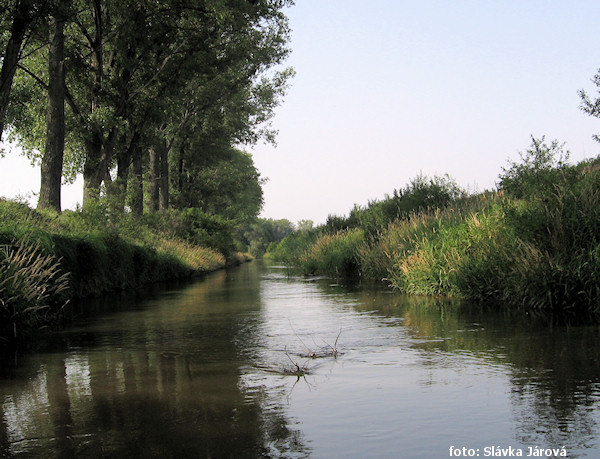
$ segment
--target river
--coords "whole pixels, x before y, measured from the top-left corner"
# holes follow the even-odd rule
[[[116,457],[123,458],[248,457],[381,458],[508,457],[513,454],[559,453],[572,457],[600,458],[600,335],[598,327],[566,327],[463,302],[399,295],[379,286],[291,276],[283,266],[267,266],[259,260],[231,270],[216,272],[193,283],[135,294],[117,295],[85,303],[86,313],[63,330],[47,337],[36,352],[18,356],[3,365],[0,375],[0,452],[4,457],[83,458]]]

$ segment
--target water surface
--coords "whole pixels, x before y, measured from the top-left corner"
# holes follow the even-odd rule
[[[378,286],[342,283],[330,279],[291,277],[285,268],[254,262],[233,270],[218,272],[191,284],[140,295],[115,296],[84,306],[97,312],[77,319],[74,324],[48,338],[38,352],[5,363],[0,380],[0,452],[5,457],[316,457],[374,457],[435,458],[450,457],[449,448],[470,448],[484,458],[490,447],[521,449],[526,456],[531,448],[564,448],[570,457],[600,457],[600,361],[600,336],[598,327],[561,327],[460,302],[398,295]]]

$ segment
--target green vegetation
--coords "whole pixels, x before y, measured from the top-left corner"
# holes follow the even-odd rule
[[[294,2],[287,0],[260,0],[248,2],[220,2],[180,0],[159,0],[152,2],[83,0],[0,0],[0,135],[15,142],[41,170],[41,184],[37,211],[16,202],[0,201],[0,304],[2,319],[0,338],[17,339],[43,324],[53,322],[66,300],[212,270],[247,258],[237,251],[263,253],[268,244],[285,236],[278,230],[271,238],[245,229],[264,226],[257,216],[263,205],[262,179],[250,155],[239,148],[262,141],[274,142],[275,132],[269,124],[294,72],[281,66],[288,54],[289,26],[283,10]],[[72,180],[83,174],[83,209],[61,213],[61,184]],[[0,155],[16,153],[0,149]]]
[[[242,145],[252,145],[261,140],[274,141],[275,132],[269,124],[294,71],[280,67],[288,54],[289,26],[283,10],[294,2],[287,0],[260,0],[248,2],[221,2],[182,0],[159,0],[152,2],[84,0],[0,0],[0,129],[0,138],[5,130],[42,170],[38,208],[61,210],[60,183],[83,174],[83,208],[102,195],[110,197],[114,211],[124,212],[127,206],[138,216],[145,212],[193,207],[231,219],[254,218],[262,204],[262,182],[249,155],[237,149]]]
[[[429,295],[451,295],[470,299],[492,301],[513,309],[557,314],[582,320],[600,318],[600,283],[597,276],[600,271],[600,158],[572,165],[567,162],[568,154],[558,142],[546,143],[544,138],[534,140],[519,162],[510,163],[499,177],[499,190],[470,196],[447,177],[429,179],[419,176],[403,190],[363,208],[355,207],[348,217],[330,217],[326,224],[309,231],[293,233],[268,252],[267,257],[297,266],[306,274],[351,274],[384,280],[400,292]]]
[[[0,314],[2,318],[1,339],[11,340],[25,337],[42,325],[54,323],[60,314],[61,308],[68,300],[101,294],[111,291],[135,288],[148,283],[196,275],[238,263],[245,259],[235,252],[231,227],[220,217],[212,217],[196,209],[145,216],[143,220],[124,214],[117,220],[107,220],[108,206],[102,206],[103,201],[98,201],[96,206],[77,212],[67,211],[60,214],[50,211],[37,211],[17,202],[0,200]]]
[[[426,212],[431,209],[437,209],[448,205],[465,194],[449,176],[428,178],[419,174],[410,184],[379,201],[372,201],[365,207],[355,206],[348,217],[330,216],[324,225],[316,227],[303,227],[291,234],[280,242],[269,247],[266,257],[299,267],[305,274],[347,275],[363,273],[366,268],[360,255],[364,252],[367,241],[373,243],[381,238],[383,233],[392,223],[403,220],[409,220],[415,216],[415,212]]]
[[[294,226],[289,220],[285,219],[276,220],[259,218],[250,224],[246,224],[239,229],[237,234],[238,244],[238,251],[247,252],[255,258],[261,258],[265,253],[270,245],[278,243],[295,230]],[[312,227],[312,221],[300,222],[299,227]]]
[[[18,249],[5,245],[0,252],[0,335],[5,340],[18,338],[22,332],[43,325],[51,315],[56,314],[56,308],[52,307],[68,288],[68,275],[61,272],[60,265],[53,256],[40,253],[39,247],[32,244],[22,244]]]

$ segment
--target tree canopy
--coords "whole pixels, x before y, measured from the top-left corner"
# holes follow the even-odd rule
[[[288,54],[289,28],[284,9],[294,3],[290,0],[158,0],[151,2],[103,0],[56,0],[48,3],[31,0],[0,0],[0,44],[6,51],[3,55],[2,115],[10,134],[32,159],[42,163],[42,192],[39,205],[60,210],[60,200],[52,199],[52,193],[60,195],[60,180],[72,181],[78,173],[84,177],[84,204],[101,195],[108,195],[120,210],[128,206],[136,214],[175,207],[199,207],[205,211],[246,217],[257,215],[262,204],[261,179],[249,155],[240,151],[241,146],[274,139],[275,133],[269,123],[294,71],[281,66]],[[44,180],[52,171],[60,171],[48,191],[50,198],[43,198]]]

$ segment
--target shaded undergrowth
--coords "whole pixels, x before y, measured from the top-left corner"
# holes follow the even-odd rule
[[[146,284],[167,280],[187,277],[215,270],[230,264],[244,262],[244,257],[233,252],[230,231],[218,218],[214,218],[208,231],[201,228],[212,217],[193,213],[152,216],[136,219],[129,215],[114,217],[100,203],[83,211],[66,211],[61,214],[37,211],[17,202],[0,199],[0,341],[7,343],[27,337],[44,325],[56,323],[61,315],[61,309],[67,300],[99,295],[112,291],[136,288]]]

